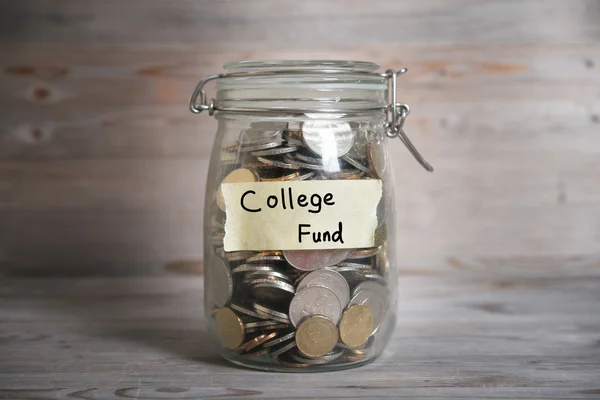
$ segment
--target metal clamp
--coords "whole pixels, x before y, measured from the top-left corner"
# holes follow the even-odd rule
[[[303,70],[259,71],[233,73],[213,75],[208,75],[199,81],[190,99],[189,108],[192,113],[197,114],[207,111],[212,116],[215,111],[227,112],[256,113],[284,113],[295,115],[303,115],[307,113],[340,113],[349,114],[358,112],[383,111],[387,112],[386,135],[391,138],[398,137],[408,149],[416,160],[428,171],[432,172],[433,168],[421,155],[403,130],[404,123],[410,112],[410,107],[406,104],[397,102],[397,77],[407,72],[406,67],[399,70],[388,70],[384,73],[360,71],[349,71],[329,69]],[[316,110],[259,108],[248,108],[222,107],[215,103],[214,97],[208,102],[204,86],[208,81],[225,78],[248,77],[263,77],[283,75],[323,75],[321,74],[336,75],[347,75],[345,74],[372,76],[386,78],[388,83],[388,104],[385,108],[376,107],[350,111],[333,107]]]

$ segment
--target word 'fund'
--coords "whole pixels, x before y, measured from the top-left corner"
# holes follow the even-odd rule
[[[337,242],[344,243],[343,236],[343,226],[341,220],[338,224],[338,230],[332,232],[328,231],[320,232],[312,232],[308,229],[312,226],[309,224],[298,224],[298,242],[302,244],[302,236],[305,235],[312,239],[313,243],[328,242]]]

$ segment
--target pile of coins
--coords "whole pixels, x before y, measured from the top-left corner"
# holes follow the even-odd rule
[[[207,268],[207,297],[216,329],[224,347],[244,358],[262,357],[261,361],[278,363],[290,367],[308,367],[329,364],[355,362],[368,359],[378,329],[386,317],[390,296],[387,283],[389,278],[385,223],[390,197],[384,192],[377,210],[378,226],[375,235],[375,247],[357,249],[241,251],[229,252],[223,251],[225,204],[220,187],[215,197],[212,220],[210,264]],[[309,121],[298,124],[266,121],[253,123],[241,132],[238,141],[224,146],[220,159],[221,183],[322,179],[383,179],[387,163],[384,148],[373,131],[352,123],[340,121]]]

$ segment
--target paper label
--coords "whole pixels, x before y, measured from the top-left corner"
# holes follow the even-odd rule
[[[340,248],[365,248],[374,246],[374,233],[377,226],[377,207],[382,195],[382,184],[380,180],[325,180],[317,181],[262,182],[248,183],[222,183],[222,192],[225,200],[226,216],[224,244],[224,251],[259,250],[333,249]]]

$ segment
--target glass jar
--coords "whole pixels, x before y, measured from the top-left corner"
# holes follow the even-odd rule
[[[396,319],[396,275],[394,193],[392,170],[387,152],[385,137],[399,137],[426,169],[431,170],[404,134],[402,126],[409,111],[408,105],[396,103],[396,78],[407,70],[376,72],[378,65],[367,62],[345,61],[246,61],[225,64],[226,74],[208,76],[199,82],[190,102],[192,113],[207,111],[218,120],[218,129],[212,153],[207,182],[204,223],[205,287],[205,314],[208,328],[222,343],[222,356],[235,364],[264,370],[309,371],[336,370],[361,365],[374,360],[382,351],[392,335]],[[217,98],[208,102],[203,87],[210,80],[216,80]]]

